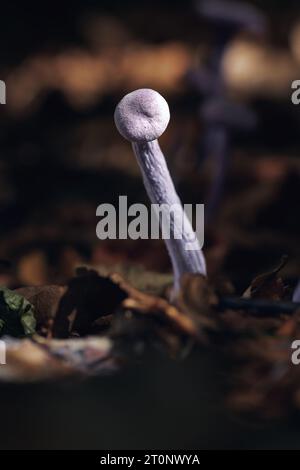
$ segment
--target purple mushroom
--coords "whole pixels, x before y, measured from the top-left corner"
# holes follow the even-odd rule
[[[152,204],[170,207],[174,205],[180,208],[183,224],[179,227],[175,225],[179,222],[177,217],[171,217],[171,238],[165,240],[172,264],[174,275],[174,287],[173,296],[179,290],[181,276],[185,273],[200,273],[206,276],[206,265],[203,253],[198,244],[187,250],[187,243],[197,240],[190,222],[184,211],[167,167],[165,159],[157,140],[165,130],[169,122],[170,116],[168,104],[164,98],[156,91],[149,89],[139,89],[128,94],[120,101],[116,108],[114,117],[116,126],[123,137],[131,142],[142,174],[145,187]],[[176,232],[181,232],[181,238],[173,237]]]
[[[214,172],[212,184],[206,202],[206,211],[207,221],[211,222],[216,215],[223,190],[230,152],[232,135],[238,132],[254,130],[256,122],[256,116],[249,106],[237,102],[229,97],[222,67],[224,53],[233,38],[241,31],[246,31],[257,36],[264,34],[266,30],[266,23],[264,15],[255,7],[246,3],[241,3],[235,0],[198,0],[196,4],[197,11],[201,17],[214,27],[214,39],[212,52],[206,65],[197,70],[191,70],[187,75],[187,79],[192,87],[202,95],[203,103],[200,110],[201,119],[204,125],[204,135],[201,142],[199,163],[203,164],[208,157],[212,160]]]

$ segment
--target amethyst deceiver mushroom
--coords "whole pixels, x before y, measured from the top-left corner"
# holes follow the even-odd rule
[[[246,31],[256,36],[261,36],[265,33],[267,25],[263,14],[254,6],[234,0],[196,0],[196,8],[202,19],[207,20],[213,28],[214,34],[213,48],[207,65],[197,70],[188,71],[187,80],[205,99],[200,111],[202,120],[204,124],[204,137],[200,143],[201,154],[200,163],[203,164],[207,156],[211,157],[215,171],[211,187],[206,204],[206,220],[210,223],[216,217],[222,196],[230,151],[232,134],[237,131],[249,131],[254,129],[256,121],[255,113],[247,106],[237,103],[233,98],[229,98],[228,93],[227,81],[224,72],[224,55],[231,42],[239,32]]]
[[[179,198],[177,194],[164,157],[157,140],[164,132],[169,122],[170,116],[168,103],[159,93],[151,89],[139,89],[124,96],[117,106],[114,117],[116,126],[123,137],[131,142],[142,174],[145,187],[152,204],[172,206],[177,204],[180,208],[183,225],[178,230],[182,234],[181,238],[175,238],[177,220],[174,216],[171,220],[172,236],[165,240],[172,264],[174,275],[174,287],[173,296],[179,290],[181,276],[185,273],[199,273],[206,276],[206,265],[203,253],[199,246],[191,250],[186,249],[187,243],[194,241],[196,237],[190,222],[184,211]]]

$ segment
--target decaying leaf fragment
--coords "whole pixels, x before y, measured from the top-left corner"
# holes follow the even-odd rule
[[[45,286],[32,286],[16,289],[15,292],[21,295],[34,306],[35,315],[37,323],[37,331],[46,335],[51,331],[53,322],[57,312],[61,300],[67,289],[65,286],[53,285],[47,285]]]
[[[7,335],[17,337],[30,336],[35,332],[36,322],[34,309],[32,304],[25,299],[25,297],[16,292],[4,287],[0,287],[0,336]]]
[[[60,301],[53,325],[53,336],[59,338],[66,338],[72,335],[82,336],[88,333],[92,325],[97,319],[112,314],[121,303],[127,296],[126,292],[109,278],[100,276],[96,271],[83,268],[77,271],[77,276],[69,281],[68,287]]]
[[[133,287],[122,278],[119,274],[116,273],[111,275],[111,279],[125,291],[127,292],[128,298],[123,301],[122,306],[125,308],[141,312],[139,313],[158,315],[164,315],[177,327],[183,332],[193,336],[197,336],[197,329],[193,322],[179,311],[176,307],[168,303],[165,299],[148,294],[142,292]]]
[[[243,297],[248,298],[261,298],[273,300],[280,300],[286,297],[287,290],[279,274],[287,262],[287,256],[283,256],[278,266],[277,266],[271,271],[267,273],[262,274],[256,277],[252,282],[249,288],[245,292]]]

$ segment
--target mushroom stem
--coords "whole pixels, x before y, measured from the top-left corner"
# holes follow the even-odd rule
[[[178,195],[176,191],[163,154],[160,148],[158,141],[156,140],[149,142],[133,142],[132,146],[142,173],[145,188],[152,204],[167,205],[169,208],[175,205],[181,208],[182,212],[181,217],[171,217],[171,234],[182,233],[182,238],[171,238],[165,240],[168,251],[171,259],[174,275],[174,286],[176,292],[180,285],[180,279],[183,274],[188,272],[193,273],[200,273],[206,276],[206,263],[202,252],[199,246],[191,250],[187,250],[187,244],[195,240],[196,235],[186,214],[185,213]],[[175,225],[180,223],[180,227]]]
[[[212,126],[207,131],[205,138],[207,146],[206,152],[209,153],[212,148],[212,156],[214,167],[214,178],[208,195],[206,212],[209,223],[217,213],[223,193],[225,183],[228,161],[229,140],[230,140],[228,131],[222,126]]]
[[[294,291],[293,296],[293,302],[300,302],[300,280],[299,280],[297,285]]]

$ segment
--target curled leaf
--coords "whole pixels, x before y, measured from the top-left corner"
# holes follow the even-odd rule
[[[245,292],[243,297],[248,298],[258,298],[276,300],[280,300],[285,298],[287,290],[279,274],[280,272],[286,264],[287,260],[287,256],[283,256],[278,266],[277,266],[271,271],[257,276],[252,282],[249,288]]]
[[[66,338],[73,335],[86,335],[90,330],[92,325],[100,318],[112,314],[121,303],[127,296],[126,292],[122,289],[108,277],[99,276],[96,271],[84,268],[80,268],[77,272],[77,276],[70,280],[67,288],[59,303],[53,326],[53,336],[59,338]]]

